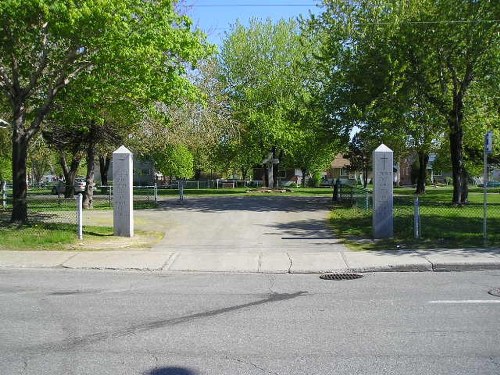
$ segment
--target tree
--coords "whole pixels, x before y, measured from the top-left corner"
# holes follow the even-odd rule
[[[46,144],[43,138],[39,135],[30,145],[30,149],[28,153],[28,160],[27,164],[30,171],[30,175],[31,183],[37,186],[41,182],[44,174],[51,170],[51,161],[53,153],[50,149]]]
[[[241,126],[237,142],[232,142],[233,147],[242,155],[252,154],[252,163],[259,164],[273,149],[276,157],[291,154],[294,141],[298,135],[298,123],[293,121],[290,112],[296,109],[296,101],[302,97],[304,83],[301,71],[305,50],[302,44],[297,22],[281,20],[275,24],[268,20],[263,22],[253,19],[248,28],[237,22],[224,41],[219,58],[220,79],[229,98],[230,111]]]
[[[185,145],[179,144],[167,144],[165,147],[157,151],[153,156],[157,169],[164,175],[174,177],[181,179],[191,178],[194,174],[193,165],[193,156]]]
[[[115,71],[110,78],[112,85],[121,87],[123,92],[129,90],[133,99],[171,98],[191,92],[190,86],[183,77],[187,63],[193,63],[207,53],[201,32],[192,32],[189,18],[176,15],[173,0],[156,0],[145,2],[141,0],[92,1],[84,0],[77,3],[60,0],[5,0],[0,3],[0,89],[10,108],[10,120],[12,131],[12,158],[14,205],[11,221],[27,221],[26,184],[26,163],[28,146],[33,137],[43,128],[43,122],[63,89],[69,90],[82,75],[95,76],[99,83],[106,83],[104,72]]]
[[[500,9],[496,1],[444,0],[405,1],[387,0],[376,2],[362,0],[350,2],[335,0],[325,2],[325,12],[319,19],[313,20],[326,37],[324,57],[326,61],[333,56],[337,65],[341,55],[341,63],[332,69],[333,84],[341,82],[333,92],[332,114],[350,120],[363,118],[364,112],[373,102],[373,97],[413,98],[413,102],[406,100],[393,100],[392,113],[408,113],[415,125],[413,129],[422,129],[424,117],[433,123],[441,123],[436,133],[428,134],[426,145],[439,133],[440,128],[445,130],[449,139],[454,188],[452,201],[457,205],[467,202],[467,173],[464,157],[465,118],[473,102],[470,97],[478,96],[485,100],[489,94],[486,87],[498,87],[499,65],[490,63],[499,59],[499,15]],[[402,102],[407,104],[403,111],[398,107]],[[358,87],[368,88],[364,93]],[[400,135],[407,134],[402,127]]]

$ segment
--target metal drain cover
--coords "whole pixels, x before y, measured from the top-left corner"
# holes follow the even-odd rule
[[[363,275],[358,273],[328,273],[320,275],[320,278],[324,280],[351,280],[358,279],[363,277]]]
[[[493,296],[500,297],[500,288],[497,288],[490,290],[488,293]]]

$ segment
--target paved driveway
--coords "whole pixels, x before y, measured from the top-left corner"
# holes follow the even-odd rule
[[[329,251],[341,251],[346,250],[334,236],[326,221],[331,205],[329,197],[288,197],[282,196],[240,197],[222,197],[188,198],[182,203],[176,200],[162,201],[158,210],[138,212],[138,218],[148,219],[148,223],[155,221],[154,226],[163,227],[166,234],[164,239],[153,248],[154,251],[189,250],[214,252],[219,250],[223,251],[238,252],[258,251],[266,253],[298,250]]]

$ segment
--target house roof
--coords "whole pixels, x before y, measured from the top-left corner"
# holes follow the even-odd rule
[[[350,166],[350,162],[348,159],[344,158],[342,154],[337,154],[334,160],[332,161],[331,166],[333,168],[344,168],[348,166]]]

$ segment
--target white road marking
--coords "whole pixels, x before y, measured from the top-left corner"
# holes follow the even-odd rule
[[[500,300],[436,300],[434,301],[428,301],[429,304],[500,304]]]

